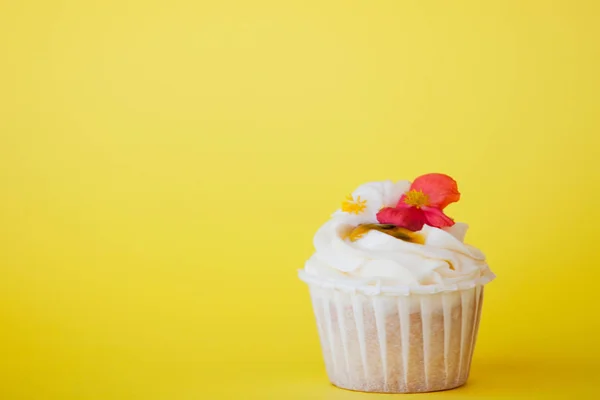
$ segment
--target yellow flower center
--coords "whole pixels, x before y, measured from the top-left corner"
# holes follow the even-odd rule
[[[366,208],[366,200],[361,200],[360,196],[357,196],[356,201],[352,195],[348,195],[342,203],[341,207],[342,211],[355,214],[359,214],[363,212]]]
[[[409,205],[417,208],[421,208],[423,206],[429,206],[429,199],[428,195],[424,193],[420,190],[418,191],[414,189],[406,193],[406,198],[405,196],[404,202]]]

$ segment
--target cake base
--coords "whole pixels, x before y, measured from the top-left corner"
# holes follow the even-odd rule
[[[464,386],[466,382],[460,385],[437,390],[430,390],[423,392],[387,392],[367,391],[342,387],[330,382],[333,387],[344,390],[352,392],[360,393],[364,393],[387,394],[413,394],[424,393],[439,392],[451,390]]]
[[[417,393],[448,390],[464,385],[468,378],[472,355],[475,344],[483,297],[483,285],[465,290],[425,295],[390,296],[386,295],[371,296],[358,293],[350,293],[311,285],[311,292],[327,373],[332,384],[337,387],[354,391],[384,393]]]

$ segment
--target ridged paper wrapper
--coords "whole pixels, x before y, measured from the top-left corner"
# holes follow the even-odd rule
[[[482,308],[485,283],[494,278],[489,270],[480,279],[447,288],[416,290],[398,287],[384,288],[371,285],[351,286],[308,276],[304,271],[300,271],[300,278],[308,283],[327,373],[332,384],[345,389],[368,392],[395,393],[427,392],[451,389],[463,385],[468,379]]]

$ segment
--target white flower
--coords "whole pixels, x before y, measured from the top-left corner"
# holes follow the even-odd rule
[[[347,223],[356,225],[364,223],[378,223],[376,216],[380,209],[384,207],[395,207],[403,193],[407,192],[410,187],[410,181],[399,181],[395,183],[389,180],[386,181],[370,182],[360,186],[348,196],[342,204],[342,208],[336,211],[332,216],[336,219],[342,219]]]

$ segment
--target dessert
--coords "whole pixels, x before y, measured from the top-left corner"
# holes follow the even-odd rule
[[[340,209],[319,229],[314,238],[315,252],[298,275],[309,287],[328,376],[334,386],[359,391],[393,393],[427,392],[454,388],[463,385],[468,377],[481,314],[484,286],[494,278],[481,251],[463,242],[468,225],[454,221],[443,212],[446,206],[461,199],[456,182],[445,174],[426,174],[410,182],[373,182],[362,185],[344,200]]]

